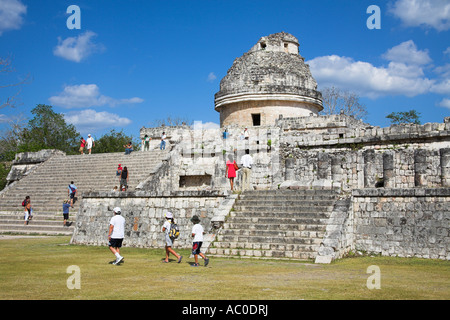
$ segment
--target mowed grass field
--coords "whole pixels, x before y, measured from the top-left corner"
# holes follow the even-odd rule
[[[364,257],[341,259],[326,266],[309,262],[245,259],[211,258],[209,267],[203,267],[203,260],[199,258],[201,267],[190,267],[193,260],[188,249],[176,249],[185,257],[179,265],[172,256],[171,263],[163,264],[164,249],[122,248],[121,252],[126,261],[118,267],[108,263],[115,259],[107,247],[68,245],[70,237],[31,237],[0,240],[0,299],[40,300],[168,300],[172,299],[189,300],[329,300],[339,299],[416,300],[450,300],[450,262],[446,261],[410,258]],[[367,273],[367,268],[374,265],[379,268],[380,289],[368,289],[367,282],[372,273]],[[75,274],[67,272],[67,267],[78,266],[80,273],[80,289],[68,289],[67,280]]]

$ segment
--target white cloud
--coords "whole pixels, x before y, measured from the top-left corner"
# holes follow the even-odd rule
[[[450,29],[450,2],[447,0],[397,0],[392,6],[389,11],[399,18],[405,26],[410,27],[425,26],[434,28],[439,31],[444,31]]]
[[[440,103],[439,105],[446,108],[450,109],[450,99],[448,98],[444,98]]]
[[[94,43],[93,38],[97,36],[94,32],[90,31],[86,31],[85,33],[81,34],[77,37],[70,37],[63,40],[58,36],[58,45],[54,48],[53,52],[55,56],[58,56],[70,61],[80,62],[87,57],[93,53],[102,51],[104,49],[103,45]]]
[[[82,84],[80,85],[66,86],[63,91],[59,95],[50,97],[49,100],[52,105],[55,106],[67,108],[83,108],[107,105],[113,107],[122,104],[131,104],[142,103],[144,100],[140,98],[136,97],[125,99],[116,99],[100,94],[99,87],[95,84]]]
[[[73,124],[77,129],[79,131],[97,131],[105,128],[114,127],[123,127],[127,126],[133,122],[129,119],[124,117],[120,117],[119,115],[103,111],[104,112],[98,112],[94,110],[90,109],[86,109],[78,112],[71,112],[65,115],[65,120],[69,123]]]
[[[334,55],[315,58],[307,62],[310,66],[312,74],[321,86],[335,86],[354,91],[363,96],[374,98],[384,95],[399,95],[414,96],[425,93],[430,89],[434,82],[427,78],[421,77],[422,71],[400,62],[393,62],[389,63],[388,67],[376,67],[367,62],[356,61],[348,57],[342,57]]]
[[[216,123],[212,122],[206,122],[204,123],[200,121],[194,121],[194,123],[192,126],[193,129],[196,130],[201,130],[216,129],[220,128],[220,125]]]
[[[3,32],[10,30],[15,30],[19,29],[23,23],[23,15],[26,14],[27,7],[18,0],[0,0],[0,37]]]
[[[450,63],[437,67],[432,70],[439,76],[431,79],[425,76],[423,68],[431,66],[432,61],[428,54],[428,50],[418,50],[414,42],[410,40],[402,43],[399,45],[387,50],[381,57],[390,60],[387,66],[375,66],[370,63],[361,61],[356,61],[349,57],[343,57],[334,55],[318,57],[306,62],[310,65],[311,72],[321,87],[335,86],[345,90],[350,90],[355,92],[362,96],[373,98],[388,95],[404,95],[410,97],[428,93],[450,94]]]
[[[381,56],[389,61],[400,62],[408,64],[417,65],[426,65],[432,61],[428,54],[428,50],[420,51],[422,50],[417,50],[415,43],[411,40],[402,43],[390,49],[388,49],[386,53]]]
[[[443,81],[437,83],[432,86],[430,90],[432,92],[442,94],[450,94],[450,79],[443,79]]]
[[[218,77],[213,73],[215,72],[210,72],[207,79],[208,82],[212,82]]]

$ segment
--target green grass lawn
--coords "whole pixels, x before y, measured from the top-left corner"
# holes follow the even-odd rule
[[[107,247],[68,245],[69,237],[45,237],[43,238],[23,238],[8,240],[0,240],[0,299],[41,299],[46,300],[61,299],[65,300],[104,299],[137,299],[230,300],[371,299],[385,300],[396,299],[450,299],[450,262],[433,260],[405,258],[371,257],[347,258],[325,265],[293,261],[211,258],[209,266],[205,268],[200,257],[201,267],[195,268],[190,265],[193,261],[189,256],[189,249],[179,250],[184,256],[182,263],[177,264],[174,258],[171,263],[165,264],[161,262],[164,256],[163,249],[122,248],[121,252],[126,262],[118,266],[109,264],[114,258]],[[72,275],[66,272],[70,265],[77,265],[80,270],[81,289],[67,289],[67,279]],[[367,289],[367,280],[371,274],[367,273],[367,268],[372,265],[380,267],[380,289]]]

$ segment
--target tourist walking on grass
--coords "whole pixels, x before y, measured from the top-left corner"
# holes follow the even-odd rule
[[[226,163],[226,176],[230,181],[230,185],[232,192],[234,189],[234,179],[236,176],[236,170],[238,170],[239,169],[231,154],[229,156],[228,154],[228,159]]]
[[[201,224],[200,225],[200,220],[198,216],[194,215],[191,219],[191,221],[194,225],[192,229],[193,244],[192,249],[192,253],[194,256],[195,263],[190,266],[197,267],[199,266],[198,261],[198,256],[200,255],[204,260],[204,264],[205,268],[209,263],[209,259],[201,252],[201,247],[203,242],[203,238],[204,230]]]
[[[120,254],[120,249],[122,245],[124,237],[125,225],[125,220],[121,214],[121,210],[118,206],[113,209],[114,216],[111,218],[110,223],[108,235],[108,245],[111,252],[116,256],[116,260],[110,263],[117,265],[122,262],[124,262],[124,258]]]
[[[120,188],[119,186],[120,191],[123,191],[123,188],[125,188],[125,192],[128,188],[129,174],[127,167],[125,166],[122,171],[120,177]]]
[[[180,263],[182,259],[182,256],[176,253],[172,248],[174,241],[169,235],[171,224],[175,223],[172,212],[167,212],[165,216],[166,220],[163,225],[162,230],[165,234],[165,249],[166,255],[164,261],[163,259],[164,264],[169,262],[169,254],[173,254],[177,259],[177,262]]]

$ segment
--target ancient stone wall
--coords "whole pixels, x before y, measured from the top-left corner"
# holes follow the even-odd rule
[[[81,194],[83,199],[77,216],[75,230],[70,243],[74,244],[95,245],[107,245],[109,222],[113,214],[112,209],[119,206],[122,210],[122,215],[126,221],[124,245],[131,247],[138,247],[161,248],[165,246],[164,234],[160,231],[165,220],[165,214],[169,211],[173,213],[176,221],[180,228],[180,237],[176,242],[175,247],[188,247],[192,244],[191,230],[193,225],[190,221],[193,215],[199,216],[206,232],[211,229],[211,219],[225,197],[222,192],[203,192],[189,191],[172,192],[168,191],[160,192],[136,192],[94,192]]]
[[[427,188],[415,188],[413,189],[360,189],[352,191],[353,199],[354,231],[354,244],[356,250],[388,256],[415,257],[450,260],[450,208],[449,204],[450,198],[450,188],[431,189]]]
[[[306,185],[312,186],[316,181],[326,181],[336,187],[340,187],[344,190],[351,190],[357,188],[386,187],[395,188],[434,187],[448,186],[450,161],[450,122],[438,123],[419,125],[392,126],[387,128],[374,128],[345,116],[326,116],[289,119],[280,119],[278,122],[281,127],[280,141],[281,165],[284,177],[289,176],[289,180],[299,181]]]

